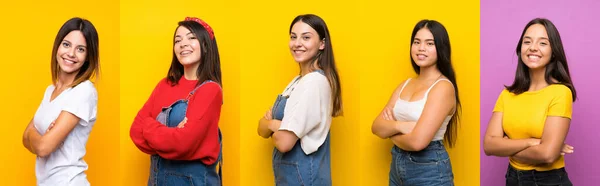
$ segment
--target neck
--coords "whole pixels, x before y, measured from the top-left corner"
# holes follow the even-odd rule
[[[443,74],[437,69],[436,65],[431,65],[433,66],[425,67],[421,67],[420,69],[420,73],[417,78],[419,79],[426,80],[437,79]]]
[[[549,85],[547,81],[546,83],[545,76],[545,68],[541,68],[539,69],[529,69],[529,72],[531,81],[529,89],[531,91],[533,91],[541,89]]]
[[[66,73],[62,71],[60,71],[58,76],[58,80],[56,84],[57,89],[63,89],[70,85],[74,82],[75,78],[79,71],[78,71],[71,73]]]
[[[184,77],[188,80],[197,80],[198,78],[196,73],[198,68],[199,68],[199,63],[194,63],[194,64],[186,66],[184,66]]]
[[[313,60],[305,62],[304,63],[300,63],[300,75],[303,76],[311,72],[312,72],[311,68],[314,69],[319,69],[317,65],[317,61],[311,61]]]

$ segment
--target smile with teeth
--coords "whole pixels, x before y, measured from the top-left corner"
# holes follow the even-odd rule
[[[180,55],[184,56],[187,55],[191,54],[193,51],[187,50],[180,52]]]
[[[63,61],[67,64],[74,64],[78,62],[71,60],[64,58],[63,57]]]
[[[541,56],[533,54],[529,54],[527,55],[528,59],[532,60],[536,61],[534,60],[538,60],[542,57]]]
[[[294,50],[293,52],[296,54],[300,54],[306,51],[300,50]]]

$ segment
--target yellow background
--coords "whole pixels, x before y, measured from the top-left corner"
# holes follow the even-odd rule
[[[241,53],[241,141],[241,177],[242,185],[274,185],[274,179],[271,160],[274,146],[271,139],[264,139],[257,134],[258,121],[273,104],[277,95],[282,92],[285,87],[299,72],[298,64],[293,60],[289,50],[289,27],[292,21],[297,15],[311,13],[318,15],[324,19],[329,29],[334,50],[334,54],[341,81],[344,112],[344,116],[333,119],[331,130],[331,165],[332,181],[334,185],[355,185],[359,180],[359,158],[358,153],[359,133],[359,95],[358,84],[359,78],[358,43],[359,39],[363,39],[358,31],[359,27],[357,20],[357,3],[353,1],[346,1],[342,3],[318,0],[296,1],[272,1],[243,1],[241,13],[244,17],[242,22]]]
[[[94,2],[88,1],[77,2],[60,0],[44,2],[14,1],[4,1],[0,7],[0,20],[2,27],[0,33],[2,64],[0,72],[3,81],[0,93],[0,98],[3,105],[0,109],[0,116],[3,120],[0,129],[2,153],[0,153],[0,185],[35,185],[35,156],[23,147],[21,140],[24,129],[35,113],[43,97],[45,89],[51,84],[50,61],[54,39],[60,28],[68,19],[77,16],[90,20],[96,28],[99,34],[101,77],[95,85],[99,94],[98,111],[98,117],[87,144],[87,153],[84,159],[89,164],[89,169],[86,173],[92,185],[116,185],[118,181],[119,153],[119,138],[118,134],[119,126],[119,23],[118,1],[112,0]]]
[[[120,0],[121,18],[121,81],[120,104],[121,108],[120,129],[120,154],[121,160],[120,175],[121,185],[145,185],[148,177],[150,159],[148,155],[138,150],[132,142],[129,136],[129,129],[136,114],[146,101],[157,83],[166,76],[172,59],[173,37],[178,22],[182,20],[187,16],[199,17],[211,25],[215,33],[221,60],[224,100],[219,125],[223,134],[224,165],[223,169],[224,185],[239,185],[239,102],[239,42],[238,1],[142,1]]]
[[[394,89],[405,79],[416,76],[410,63],[410,37],[415,24],[422,19],[433,19],[442,23],[449,33],[452,50],[452,59],[457,78],[460,99],[463,107],[461,120],[456,147],[449,150],[456,185],[463,186],[479,185],[479,53],[479,1],[470,0],[459,3],[446,1],[436,1],[425,3],[413,1],[405,1],[382,3],[373,3],[369,1],[360,1],[361,12],[356,25],[361,25],[360,44],[360,96],[360,140],[362,185],[387,185],[391,159],[391,149],[393,145],[391,141],[381,139],[372,134],[370,129],[373,119],[378,115],[389,99]]]

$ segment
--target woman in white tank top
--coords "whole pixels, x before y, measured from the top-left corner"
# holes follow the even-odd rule
[[[398,86],[383,110],[372,124],[372,133],[384,139],[390,138],[395,145],[392,150],[392,163],[390,168],[389,185],[453,185],[453,175],[449,157],[445,149],[443,141],[452,147],[456,138],[456,130],[460,108],[460,104],[455,76],[451,63],[451,51],[448,33],[442,24],[433,20],[422,20],[414,27],[411,38],[411,63],[418,76],[413,79],[409,78]]]

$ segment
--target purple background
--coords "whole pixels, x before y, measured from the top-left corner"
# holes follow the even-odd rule
[[[481,153],[480,166],[481,184],[486,186],[505,185],[505,180],[504,176],[508,165],[508,158],[487,156],[483,151],[483,138],[496,100],[504,85],[512,84],[517,64],[515,49],[520,35],[526,24],[532,19],[538,17],[547,18],[553,22],[560,32],[569,65],[570,71],[577,93],[578,98],[574,105],[570,130],[565,142],[575,147],[574,153],[565,156],[566,168],[573,185],[600,185],[600,121],[600,84],[598,76],[600,68],[600,1],[596,0],[571,0],[567,1],[547,0],[522,1],[516,0],[501,1],[489,0],[481,0],[481,7],[481,113]]]

